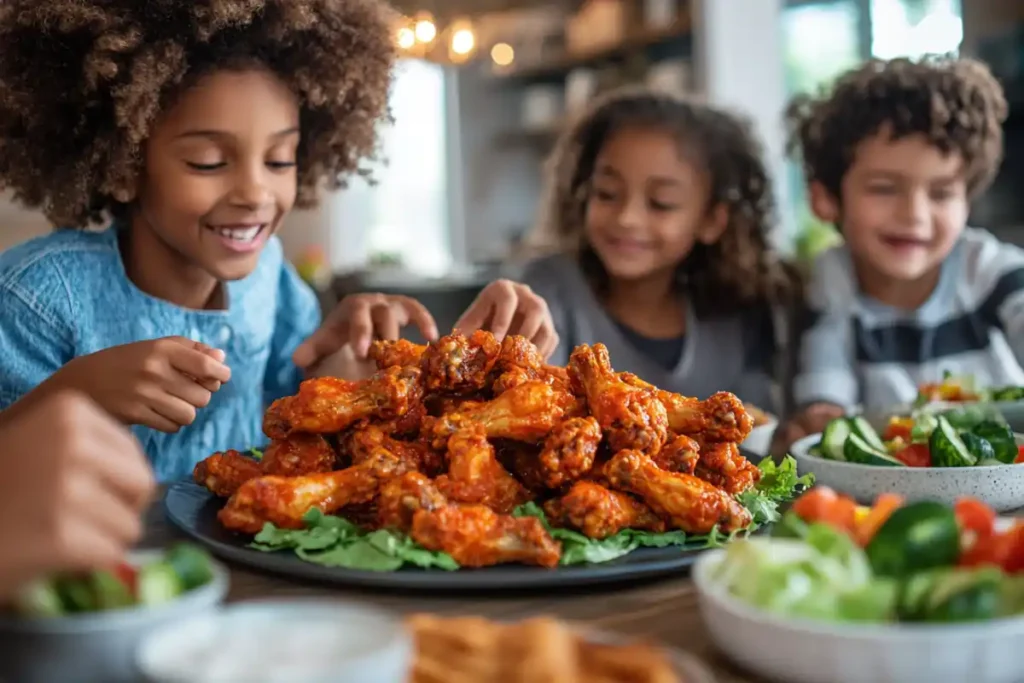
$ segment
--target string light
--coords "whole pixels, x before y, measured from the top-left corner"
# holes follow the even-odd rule
[[[416,40],[422,43],[430,43],[434,41],[437,35],[437,28],[433,18],[429,13],[421,12],[416,17],[414,32]]]
[[[475,47],[475,37],[472,30],[463,28],[453,32],[451,40],[451,46],[452,52],[458,55],[467,55],[473,51]]]
[[[414,47],[416,40],[415,32],[410,27],[402,27],[397,32],[396,38],[398,47],[404,50],[409,50]]]
[[[490,55],[493,62],[499,66],[508,66],[513,63],[515,56],[512,46],[506,43],[497,43],[492,47]]]

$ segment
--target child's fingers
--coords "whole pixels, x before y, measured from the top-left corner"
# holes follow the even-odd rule
[[[405,310],[399,305],[378,305],[372,309],[371,316],[373,323],[373,337],[390,341],[397,340],[400,336],[401,330],[408,322],[408,316]],[[367,346],[367,354],[369,349]]]
[[[510,282],[501,280],[491,284],[484,293],[490,290],[491,313],[489,330],[499,342],[505,337],[511,326],[520,303],[516,286]]]
[[[415,325],[423,337],[428,341],[435,341],[438,337],[438,331],[436,323],[433,317],[427,308],[418,301],[412,298],[403,296],[398,298],[401,305],[407,317],[407,324],[410,322]]]
[[[161,432],[168,433],[177,433],[180,429],[180,425],[169,419],[164,416],[151,407],[147,406],[139,406],[132,418],[132,423],[148,427]]]
[[[180,347],[170,353],[169,360],[173,368],[198,380],[215,380],[223,383],[230,380],[231,372],[227,366],[206,353],[199,351],[194,348]]]
[[[542,358],[546,361],[557,348],[559,341],[559,337],[553,328],[549,327],[543,327],[537,334],[533,342]]]

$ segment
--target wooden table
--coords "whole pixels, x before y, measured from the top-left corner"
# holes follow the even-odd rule
[[[232,566],[229,602],[272,597],[334,597],[368,604],[402,613],[426,612],[456,615],[478,615],[493,618],[516,619],[540,615],[550,615],[605,631],[635,637],[648,638],[696,655],[714,672],[719,683],[762,683],[763,679],[739,671],[723,659],[714,649],[699,614],[695,589],[689,577],[640,584],[631,588],[591,589],[568,593],[564,591],[495,597],[471,597],[428,596],[421,593],[398,595],[355,588],[350,589],[312,584]],[[147,513],[145,537],[140,545],[144,548],[160,548],[185,537],[164,517],[162,495]]]

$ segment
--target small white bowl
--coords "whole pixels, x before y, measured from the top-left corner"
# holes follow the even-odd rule
[[[990,683],[1020,683],[1024,674],[1019,654],[1024,648],[1024,616],[981,623],[944,625],[848,624],[785,617],[760,610],[733,597],[714,577],[724,555],[723,549],[704,553],[696,563],[692,575],[696,585],[701,613],[713,641],[728,657],[748,670],[780,683]]]
[[[253,683],[406,683],[413,663],[414,643],[401,618],[387,613],[339,601],[301,599],[260,601],[234,605],[167,626],[151,634],[140,644],[137,655],[138,668],[147,683],[208,683],[230,681]]]
[[[778,426],[778,420],[774,419],[764,424],[753,428],[749,435],[740,445],[742,449],[760,457],[765,457],[769,455],[771,447],[772,438]]]
[[[229,582],[227,569],[213,561],[213,579],[205,585],[188,592],[171,602],[154,607],[145,606],[59,617],[30,619],[15,617],[0,618],[0,681],[27,683],[138,683],[138,672],[134,666],[136,650],[141,639],[154,629],[213,609],[225,598]],[[161,558],[164,554],[159,551],[139,551],[129,555],[129,561],[136,565]]]
[[[800,473],[813,472],[817,484],[824,485],[851,496],[861,503],[870,504],[882,493],[896,493],[911,501],[932,500],[952,505],[957,499],[968,496],[980,499],[1001,513],[1024,507],[1024,464],[960,467],[894,467],[869,465],[832,460],[811,454],[809,449],[819,443],[821,438],[819,434],[805,437],[791,446],[790,453],[796,460]],[[1024,437],[1017,435],[1018,443],[1024,442]]]

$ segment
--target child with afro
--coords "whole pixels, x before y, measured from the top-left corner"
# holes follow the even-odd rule
[[[428,339],[438,334],[431,316],[419,303],[404,297],[370,294],[347,298],[321,321],[316,297],[286,262],[275,234],[293,207],[314,207],[323,188],[338,188],[377,157],[377,127],[389,119],[388,93],[395,56],[390,11],[378,0],[9,0],[0,5],[0,185],[26,206],[41,209],[60,230],[0,254],[0,410],[51,377],[45,386],[82,392],[123,423],[134,426],[160,481],[185,477],[197,461],[214,451],[261,445],[261,419],[267,402],[295,391],[304,376],[353,370],[374,337],[397,338],[401,327],[413,322]],[[544,301],[517,283],[499,282],[485,289],[466,316],[498,334],[523,333],[549,352],[556,341]]]
[[[967,59],[934,56],[916,60],[871,61],[839,78],[824,95],[797,98],[788,111],[792,147],[800,149],[814,214],[839,228],[846,243],[822,254],[815,261],[808,294],[811,320],[803,337],[794,395],[802,409],[776,438],[780,449],[804,435],[819,432],[831,418],[856,409],[878,412],[914,400],[921,384],[941,380],[944,373],[971,375],[982,385],[1024,382],[1024,250],[1000,242],[986,231],[966,227],[970,201],[984,191],[996,173],[1002,157],[1002,125],[1008,110],[1001,87],[983,64]]]

